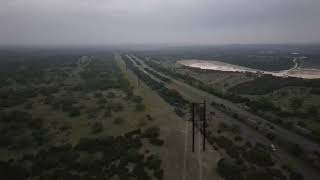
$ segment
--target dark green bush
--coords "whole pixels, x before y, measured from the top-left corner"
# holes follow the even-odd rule
[[[100,122],[96,122],[94,123],[93,123],[91,132],[94,134],[95,134],[99,133],[103,131],[103,124]]]
[[[114,119],[113,123],[117,125],[123,124],[125,122],[124,118],[120,117],[118,117]]]

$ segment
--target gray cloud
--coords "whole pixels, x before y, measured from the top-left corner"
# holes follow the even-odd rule
[[[116,44],[129,43],[184,43],[207,44],[234,43],[275,43],[320,42],[320,0],[314,0],[198,0],[0,0],[0,44],[29,45],[47,44],[52,45],[69,45],[73,44],[86,45]]]

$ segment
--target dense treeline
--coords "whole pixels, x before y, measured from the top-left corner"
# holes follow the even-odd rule
[[[290,77],[286,78],[276,77],[269,75],[263,75],[262,77],[254,79],[254,80],[242,83],[230,89],[230,91],[236,93],[240,94],[261,95],[266,94],[285,87],[305,87],[316,88],[320,88],[320,79],[303,79]]]
[[[312,88],[310,92],[311,94],[320,95],[320,88]]]
[[[262,179],[271,180],[269,179],[287,180],[286,176],[281,169],[278,169],[268,151],[268,147],[265,145],[257,143],[258,144],[253,145],[249,142],[245,142],[240,144],[240,145],[235,143],[230,139],[224,136],[215,136],[211,133],[208,138],[209,143],[216,147],[217,146],[225,150],[229,157],[225,157],[218,162],[217,172],[223,177],[228,180],[249,180]],[[300,180],[304,179],[302,175],[289,167],[288,168],[284,167],[284,168],[288,173],[291,180],[291,176],[299,177],[297,178]]]
[[[4,53],[0,51],[0,107],[6,107],[6,108],[21,104],[25,102],[29,99],[39,95],[47,96],[53,93],[58,92],[64,79],[68,76],[68,72],[70,69],[75,67],[79,56],[74,54],[53,54],[46,52],[40,53],[36,55],[32,54],[28,54],[26,55],[17,53],[17,54]]]
[[[10,89],[6,88],[0,89],[0,107],[10,107],[21,104],[25,103],[29,98],[31,98],[35,97],[39,95],[48,96],[59,91],[59,87],[56,85],[48,85],[46,86],[27,86],[19,88],[14,89]]]
[[[230,157],[236,159],[234,160],[242,162],[245,161],[250,164],[254,164],[261,167],[269,167],[274,165],[274,163],[268,151],[268,147],[264,145],[260,144],[255,144],[257,145],[253,146],[250,144],[244,144],[241,146],[234,144],[233,141],[224,136],[219,136],[217,137],[211,134],[208,139],[209,143],[213,145],[217,145],[222,148],[226,150],[226,152]]]
[[[238,164],[232,160],[225,159],[221,159],[218,163],[218,168],[217,170],[221,176],[225,178],[227,180],[257,180],[255,179],[264,180],[271,180],[275,179],[280,180],[285,180],[287,179],[285,175],[281,172],[281,170],[274,168],[258,169],[254,167],[248,167],[241,165],[243,164]],[[303,178],[300,174],[295,175],[299,177],[298,179],[295,180],[303,180]]]
[[[50,137],[44,124],[43,119],[38,117],[34,117],[29,113],[25,111],[15,110],[5,111],[0,112],[0,134],[1,132],[0,141],[0,148],[15,150],[23,150],[27,148],[38,147],[50,142],[51,137]]]
[[[6,86],[15,82],[22,84],[32,84],[36,83],[37,84],[42,83],[46,80],[45,77],[45,69],[56,67],[74,67],[80,55],[54,55],[50,54],[38,55],[37,56],[33,55],[23,56],[7,54],[0,54],[0,87]]]
[[[74,146],[67,144],[58,146],[54,146],[42,149],[37,154],[26,154],[20,159],[12,161],[0,162],[0,178],[4,179],[19,180],[31,178],[42,179],[64,179],[68,180],[73,179],[84,179],[88,180],[103,179],[111,179],[117,177],[120,179],[137,179],[146,180],[153,179],[152,177],[159,180],[163,180],[163,171],[161,167],[161,161],[158,156],[149,153],[143,154],[141,153],[142,141],[144,137],[149,137],[150,132],[143,132],[139,129],[127,133],[122,136],[114,137],[88,138],[82,139]],[[155,130],[148,130],[152,133]],[[157,138],[157,134],[153,137]]]

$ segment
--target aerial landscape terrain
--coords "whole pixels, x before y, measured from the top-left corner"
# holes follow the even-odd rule
[[[320,62],[308,60],[308,53],[301,52],[298,56],[290,53],[285,56],[297,61],[288,66],[275,67],[273,62],[263,62],[265,70],[250,71],[260,66],[259,60],[251,57],[250,61],[258,61],[254,66],[248,67],[241,63],[232,65],[221,61],[212,60],[213,64],[220,63],[214,69],[188,65],[186,58],[201,57],[202,49],[199,54],[185,52],[186,57],[180,55],[180,49],[175,55],[164,50],[154,51],[124,51],[81,49],[71,51],[66,49],[2,49],[0,53],[1,57],[1,76],[0,93],[1,117],[1,165],[7,177],[38,179],[48,178],[83,179],[111,178],[162,179],[232,179],[240,177],[244,179],[255,179],[262,176],[266,179],[315,179],[319,177],[320,159],[320,123],[319,119],[320,97],[320,78],[280,76],[261,72],[272,72],[301,67],[307,62],[309,67]],[[205,100],[207,105],[206,113],[206,151],[202,149],[203,130],[201,121],[196,124],[194,153],[192,147],[191,104]],[[268,54],[269,59],[281,59],[279,53]],[[226,46],[213,46],[211,52],[213,57],[216,48],[230,48]],[[229,66],[243,68],[238,70],[224,68]],[[287,47],[282,47],[284,51],[288,51]],[[212,63],[209,56],[206,61]],[[248,50],[248,57],[253,55]],[[207,48],[202,50],[207,54]],[[276,62],[281,66],[283,62]]]
[[[244,0],[86,0],[1,0],[0,6],[0,180],[320,180],[320,0],[270,0],[266,1]]]

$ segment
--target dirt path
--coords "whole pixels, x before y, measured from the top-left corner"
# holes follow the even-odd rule
[[[202,170],[202,151],[201,153],[202,149],[201,148],[202,146],[200,142],[201,142],[201,137],[202,137],[200,133],[198,133],[198,159],[199,175],[199,180],[202,180],[202,175],[203,177]]]
[[[216,169],[217,161],[220,160],[221,156],[218,152],[209,147],[206,152],[198,151],[202,148],[196,148],[196,152],[192,152],[192,143],[190,139],[192,138],[190,122],[177,116],[174,112],[173,108],[162,99],[157,93],[152,90],[142,82],[138,86],[137,77],[132,71],[126,69],[124,63],[119,55],[116,55],[115,58],[118,62],[121,68],[133,86],[136,94],[142,96],[147,107],[147,112],[155,119],[152,124],[159,126],[161,131],[161,136],[165,142],[164,147],[151,149],[159,153],[163,160],[164,176],[164,180],[199,180],[200,177],[202,180],[217,180],[221,179],[215,170]],[[200,170],[201,171],[201,178],[200,176]],[[198,135],[200,140],[200,135]]]
[[[186,175],[187,161],[186,163],[188,152],[188,137],[189,123],[185,123],[185,129],[184,131],[185,135],[185,139],[184,146],[185,144],[184,151],[183,167],[182,176],[182,180],[186,180]]]

